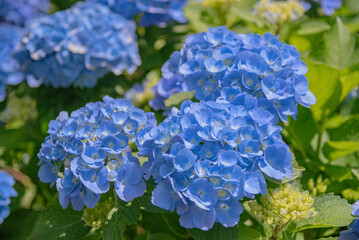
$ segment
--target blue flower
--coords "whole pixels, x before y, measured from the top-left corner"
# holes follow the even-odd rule
[[[141,155],[147,155],[148,161],[144,163],[142,168],[147,179],[151,177],[158,183],[152,194],[152,203],[157,206],[172,211],[176,210],[180,217],[180,224],[187,228],[198,228],[204,230],[212,228],[214,223],[218,222],[227,227],[233,226],[238,223],[240,215],[243,210],[239,202],[244,196],[254,198],[256,194],[263,194],[267,192],[265,179],[263,174],[273,177],[273,172],[277,178],[290,177],[292,168],[291,163],[292,156],[288,153],[288,148],[282,140],[279,134],[281,128],[275,125],[278,120],[274,115],[262,108],[258,108],[258,100],[252,96],[253,103],[247,105],[236,105],[226,102],[203,101],[196,103],[189,101],[184,101],[179,109],[173,108],[170,115],[155,128],[144,131],[141,135],[137,135],[137,141]],[[273,151],[279,151],[279,157],[272,155]],[[267,165],[263,165],[265,161]]]
[[[15,26],[8,25],[2,24],[0,27],[0,59],[2,59],[0,63],[0,102],[4,100],[6,96],[6,85],[16,85],[23,81],[25,77],[23,73],[21,72],[20,67],[16,60],[11,56],[16,46],[20,41],[24,32],[24,30]],[[0,3],[0,12],[3,11],[1,7],[2,1]]]
[[[102,194],[108,192],[112,181],[119,197],[125,201],[130,201],[134,198],[140,196],[144,193],[146,186],[138,159],[132,156],[129,147],[130,142],[137,142],[137,134],[141,136],[157,124],[153,113],[147,113],[134,107],[128,99],[115,99],[105,96],[102,102],[89,103],[84,107],[72,112],[70,117],[66,112],[60,113],[57,119],[49,122],[49,136],[47,136],[38,155],[40,168],[38,174],[41,181],[52,185],[56,183],[59,194],[59,200],[64,209],[71,203],[74,209],[81,210],[84,204],[88,207],[94,207]],[[128,122],[137,127],[128,131]]]
[[[335,10],[340,9],[342,7],[343,1],[341,0],[313,0],[316,2],[320,4],[322,8],[325,15],[331,15],[333,14]]]
[[[268,147],[267,147],[264,153],[264,157],[259,159],[259,168],[268,176],[279,180],[285,177],[290,178],[293,174],[292,167],[290,161],[292,158],[292,154],[288,151],[289,149],[287,145],[281,144],[274,144]]]
[[[136,26],[134,22],[126,19],[119,15],[113,12],[106,6],[94,3],[86,3],[80,2],[71,7],[69,10],[59,11],[52,15],[44,16],[33,21],[28,32],[23,38],[21,44],[15,52],[14,57],[20,64],[25,74],[27,74],[32,83],[38,85],[43,83],[47,86],[60,87],[66,88],[71,85],[82,87],[94,87],[99,79],[109,72],[119,75],[125,70],[132,74],[141,63],[139,55],[135,32]]]
[[[298,50],[293,46],[282,43],[276,37],[267,32],[263,36],[251,34],[238,34],[223,27],[209,28],[207,32],[203,32],[189,36],[181,50],[172,54],[170,58],[162,67],[163,78],[157,86],[166,89],[176,89],[176,91],[195,91],[195,97],[200,100],[217,100],[232,103],[236,105],[245,105],[248,110],[259,106],[280,117],[283,121],[287,121],[288,116],[297,117],[297,103],[309,108],[316,100],[313,94],[309,91],[308,80],[304,75],[308,70],[305,64],[300,58]],[[160,95],[162,100],[169,97],[172,93],[168,91],[168,95]],[[258,98],[255,102],[251,96]],[[157,108],[164,107],[158,103]]]
[[[0,23],[8,23],[22,27],[30,24],[32,20],[38,17],[45,15],[49,11],[50,7],[50,0],[18,0],[14,1],[10,0],[2,0],[0,3]]]
[[[107,5],[115,12],[122,15],[128,19],[132,19],[136,16],[140,14],[142,16],[139,22],[141,26],[148,27],[154,25],[161,27],[165,27],[169,22],[176,21],[183,23],[187,20],[186,19],[183,13],[183,9],[187,4],[187,0],[145,0],[147,1],[139,0],[89,0],[91,1],[98,2]]]
[[[340,236],[339,236],[338,240],[346,240],[359,239],[359,219],[358,217],[355,221],[348,226],[348,230],[347,230],[340,232]],[[359,201],[358,201],[353,204],[354,210],[353,208],[352,215],[355,216],[359,216]]]
[[[115,180],[115,188],[116,192],[121,199],[125,201],[130,201],[135,198],[142,196],[146,188],[146,185],[143,178],[143,173],[140,167],[140,164],[137,158],[133,157],[130,153],[126,153],[123,166],[119,170],[117,176]]]
[[[13,187],[15,183],[15,182],[14,178],[10,175],[3,171],[0,171],[0,225],[4,220],[5,218],[9,216],[10,212],[10,207],[8,206],[11,202],[10,197],[14,197],[17,196],[17,193]]]

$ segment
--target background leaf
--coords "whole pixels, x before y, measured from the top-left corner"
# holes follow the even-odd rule
[[[352,58],[354,52],[355,44],[355,37],[342,22],[340,18],[337,17],[335,26],[324,36],[326,49],[325,53],[326,57],[326,62],[330,65],[337,68],[342,69],[350,66],[352,62],[351,58]]]
[[[194,228],[192,229],[187,229],[188,233],[196,240],[209,240],[228,239],[238,239],[239,234],[239,230],[238,226],[233,227],[229,228],[223,227],[220,223],[216,223],[213,228],[207,231],[203,231],[199,229]]]
[[[90,230],[90,227],[86,226],[82,218],[82,211],[75,211],[70,207],[64,210],[58,203],[49,207],[45,210],[40,213],[39,216],[29,237],[30,240],[38,240],[67,239],[71,240],[74,239],[80,239],[87,235]]]

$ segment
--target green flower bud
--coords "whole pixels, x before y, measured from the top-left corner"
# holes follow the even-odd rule
[[[330,183],[330,180],[327,178],[323,179],[323,176],[321,175],[320,174],[316,180],[316,182],[313,178],[309,179],[308,183],[308,187],[313,196],[317,196],[322,194],[326,192],[327,188]]]
[[[108,217],[109,213],[114,206],[114,202],[112,198],[109,198],[109,200],[105,202],[97,204],[95,208],[85,208],[84,211],[83,215],[83,219],[86,225],[87,225],[94,228],[103,228],[108,220]]]
[[[251,210],[251,215],[257,218],[258,220],[266,222],[272,225],[280,228],[292,221],[302,219],[306,219],[317,214],[313,207],[314,199],[310,196],[308,191],[302,192],[296,187],[290,184],[285,184],[273,190],[269,190],[268,194],[261,196],[259,204],[256,200],[249,202],[249,206]]]

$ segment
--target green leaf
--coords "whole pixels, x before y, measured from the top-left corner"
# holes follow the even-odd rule
[[[336,68],[343,69],[350,66],[352,61],[351,59],[353,55],[355,47],[355,35],[350,32],[348,28],[344,25],[339,17],[336,18],[336,23],[332,29],[324,36],[325,44],[326,51],[325,52],[326,62],[330,65]]]
[[[164,101],[166,107],[171,107],[176,106],[180,104],[184,101],[187,100],[191,100],[194,96],[194,91],[192,92],[185,91],[187,92],[183,92],[177,93],[173,95],[169,98]]]
[[[301,151],[302,154],[308,151],[306,150],[311,147],[310,143],[313,138],[317,132],[316,123],[311,113],[310,109],[299,106],[298,109],[298,113],[297,120],[293,119],[294,118],[289,118],[289,124],[285,128],[288,132],[287,138],[291,141],[295,148]]]
[[[341,120],[341,124],[335,128],[331,129],[326,129],[330,137],[330,141],[328,141],[324,144],[323,151],[324,155],[330,160],[334,160],[340,157],[359,151],[359,115],[358,114],[354,115],[350,115],[345,118]]]
[[[313,20],[308,20],[310,21],[306,21],[301,24],[299,29],[297,32],[298,35],[310,35],[319,33],[330,29],[331,28],[329,24],[323,21]]]
[[[321,120],[323,113],[327,114],[332,111],[338,106],[340,102],[341,92],[342,87],[339,78],[340,71],[336,69],[324,64],[307,61],[307,63],[309,70],[307,76],[309,83],[309,87],[311,91],[312,91],[316,98],[316,104],[311,107],[313,115],[317,120]]]
[[[239,225],[238,223],[239,234],[237,239],[246,240],[255,240],[263,238],[265,238],[265,234],[258,231],[252,227],[246,226],[245,224],[241,223]]]
[[[188,239],[188,236],[186,232],[186,229],[179,225],[179,216],[175,213],[169,212],[171,213],[150,213],[143,211],[142,214],[142,218],[140,222],[140,225],[144,227],[147,231],[149,231],[152,233],[161,233],[169,235],[175,238],[176,239]]]
[[[0,226],[0,239],[22,240],[27,239],[27,238],[31,232],[37,217],[37,213],[31,210],[21,209],[22,210],[13,211],[13,209],[11,209],[11,213]],[[15,198],[10,199],[13,201],[14,199]],[[21,227],[21,229],[18,228]]]
[[[223,227],[220,223],[216,223],[213,228],[207,231],[203,231],[199,229],[194,228],[192,229],[187,229],[188,233],[196,240],[209,240],[228,239],[238,239],[239,234],[239,230],[238,226],[233,227],[229,228]]]
[[[347,201],[347,200],[333,194],[325,194],[316,198],[313,207],[318,213],[317,215],[308,219],[304,220],[298,220],[290,223],[287,230],[292,233],[306,229],[317,228],[337,227],[346,226],[352,222],[355,218],[351,214],[353,208]]]
[[[111,218],[105,226],[103,233],[103,236],[104,240],[121,240],[122,238],[123,232],[124,232],[126,228],[126,224],[119,211],[116,209]]]
[[[346,141],[359,142],[359,115],[357,114],[346,118],[346,121],[341,124],[342,125],[337,128],[333,129],[328,129],[328,133],[331,141]]]
[[[84,221],[82,219],[82,211],[76,211],[70,208],[63,210],[58,203],[49,207],[45,210],[41,212],[39,216],[29,237],[30,240],[41,240],[64,239],[82,239],[89,232],[91,228],[85,225]]]
[[[340,158],[340,157],[348,155],[355,152],[359,151],[359,142],[343,141],[329,141],[324,144],[323,149],[323,154],[330,160],[334,160]]]
[[[151,234],[149,238],[149,240],[177,240],[169,235],[161,233],[157,233],[155,234]]]
[[[118,205],[117,203],[117,208],[112,209],[109,215],[111,216],[109,221],[108,222],[105,226],[103,233],[104,240],[121,240],[122,238],[123,233],[125,230],[127,225],[133,224],[137,222],[140,216],[140,209],[137,203],[135,202],[126,203],[126,202],[119,200]]]
[[[328,164],[324,166],[325,170],[325,171],[331,179],[338,180],[336,181],[342,182],[342,181],[347,179],[350,180],[352,179],[352,174],[350,170],[347,166],[341,166]]]

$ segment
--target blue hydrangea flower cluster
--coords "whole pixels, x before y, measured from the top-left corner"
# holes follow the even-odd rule
[[[0,171],[0,224],[2,224],[5,218],[9,216],[10,212],[10,207],[8,206],[11,202],[10,197],[14,197],[17,196],[17,193],[13,187],[15,183],[15,182],[14,178],[10,175],[3,171]]]
[[[338,240],[348,240],[359,239],[359,218],[357,218],[349,227],[349,229],[341,232],[339,237]],[[353,206],[354,208],[351,215],[359,217],[359,201],[358,201],[353,204]]]
[[[181,50],[174,52],[162,68],[162,74],[165,79],[163,84],[173,86],[172,78],[176,77],[178,85],[184,83],[189,91],[195,91],[195,97],[200,100],[213,100],[220,99],[237,104],[243,92],[258,98],[258,104],[272,113],[277,114],[283,121],[287,121],[287,116],[297,117],[297,103],[307,107],[315,102],[315,96],[309,91],[307,78],[303,75],[308,71],[305,63],[300,60],[300,55],[297,49],[293,46],[282,43],[279,39],[270,33],[266,33],[262,36],[251,34],[237,34],[224,27],[209,28],[208,32],[190,35]]]
[[[165,27],[168,22],[175,21],[182,23],[186,22],[183,12],[183,8],[187,5],[187,0],[127,0],[89,0],[92,1],[99,2],[108,5],[115,12],[120,14],[129,19],[132,19],[139,14],[142,15],[139,24],[145,27],[156,25],[160,27]]]
[[[97,79],[103,77],[109,70],[118,76],[125,70],[132,74],[141,63],[140,59],[135,32],[136,26],[134,22],[126,19],[118,14],[114,13],[107,7],[100,4],[78,2],[69,10],[56,12],[55,14],[36,19],[33,22],[28,33],[23,37],[21,45],[14,56],[21,65],[21,67],[33,84],[39,84],[43,83],[54,87],[67,87],[71,85],[83,87],[93,87],[97,84]]]
[[[30,24],[32,20],[38,17],[45,15],[49,11],[50,5],[50,0],[0,0],[0,23],[8,23],[23,27]]]
[[[60,203],[64,209],[71,203],[74,209],[81,210],[84,204],[88,207],[94,207],[97,203],[101,194],[107,192],[110,187],[110,182],[114,182],[115,189],[121,200],[128,201],[143,194],[146,187],[138,158],[133,156],[129,149],[129,143],[136,141],[136,136],[157,124],[153,113],[146,113],[142,110],[134,107],[128,99],[115,99],[105,96],[102,102],[89,103],[84,107],[72,112],[70,117],[66,112],[61,112],[57,119],[50,122],[47,136],[38,155],[40,168],[38,174],[41,181],[52,185],[56,184]]]
[[[331,15],[333,14],[335,10],[340,9],[342,7],[343,1],[341,0],[314,0],[314,2],[316,2],[320,4],[323,11],[325,15]]]
[[[20,67],[16,60],[11,56],[16,46],[20,41],[23,34],[23,30],[15,26],[8,25],[2,24],[4,25],[0,25],[0,60],[1,58],[0,65],[0,102],[4,100],[6,96],[6,85],[16,85],[24,80],[24,74],[20,71]]]
[[[267,192],[266,183],[263,173],[270,177],[277,179],[290,178],[293,173],[291,162],[292,158],[289,148],[282,140],[280,133],[281,127],[275,125],[279,121],[274,115],[260,107],[256,98],[246,94],[241,95],[243,104],[239,106],[229,103],[210,101],[206,102],[194,103],[188,100],[182,103],[180,110],[173,108],[171,114],[161,123],[156,127],[139,135],[137,140],[141,155],[147,155],[149,160],[143,164],[146,179],[153,177],[157,185],[152,194],[152,203],[157,206],[172,211],[176,209],[180,217],[180,224],[186,228],[198,228],[204,230],[211,229],[216,221],[227,227],[235,226],[238,222],[243,209],[239,201],[244,196],[252,198],[257,194],[263,194]]]

